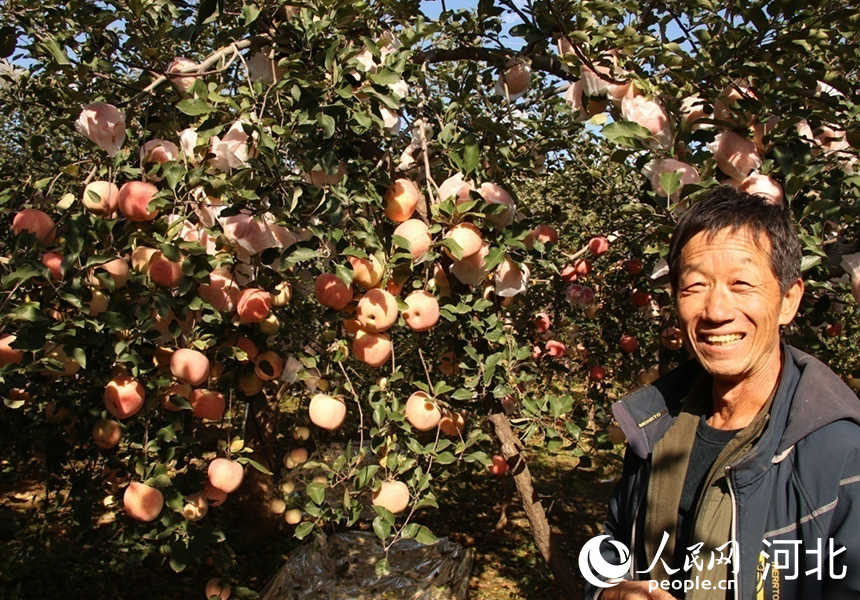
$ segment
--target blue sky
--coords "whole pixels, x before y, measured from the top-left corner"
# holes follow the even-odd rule
[[[421,11],[429,18],[437,20],[442,10],[442,4],[441,0],[422,0],[421,5]],[[478,0],[445,0],[445,7],[448,10],[467,9],[474,9],[477,5]],[[512,49],[517,49],[526,44],[521,38],[511,38],[507,37],[503,34],[502,38],[504,39],[508,47]],[[519,20],[518,16],[507,9],[505,9],[508,14],[502,17],[506,25],[516,24]],[[515,0],[515,4],[525,6],[525,0]]]

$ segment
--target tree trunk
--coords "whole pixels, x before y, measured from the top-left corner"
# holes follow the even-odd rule
[[[249,464],[245,469],[245,475],[241,486],[228,501],[235,516],[235,522],[243,524],[240,535],[245,543],[261,542],[279,533],[278,524],[282,517],[271,512],[268,505],[269,500],[275,497],[275,485],[273,476],[264,474]],[[252,403],[247,407],[248,415],[244,437],[247,446],[255,450],[249,457],[274,472],[278,468],[273,459],[276,445],[278,417],[277,401],[269,399],[266,403]]]
[[[520,441],[512,429],[506,415],[502,413],[490,413],[489,419],[500,442],[503,456],[512,467],[511,471],[521,500],[532,530],[535,543],[544,558],[547,562],[560,591],[568,598],[574,598],[579,584],[570,566],[561,551],[548,523],[544,509],[540,501],[536,499],[531,475],[528,466],[520,453]]]

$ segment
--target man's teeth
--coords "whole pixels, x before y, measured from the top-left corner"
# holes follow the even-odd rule
[[[705,341],[710,344],[722,345],[734,343],[734,342],[738,341],[744,337],[744,334],[737,333],[739,334],[713,335],[707,335],[703,336]]]

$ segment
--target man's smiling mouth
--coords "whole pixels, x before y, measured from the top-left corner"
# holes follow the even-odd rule
[[[745,334],[741,333],[733,333],[731,334],[712,335],[704,334],[700,334],[699,338],[709,345],[728,345],[739,341],[745,337]]]

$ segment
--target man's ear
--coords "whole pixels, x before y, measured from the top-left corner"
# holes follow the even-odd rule
[[[804,284],[802,279],[798,278],[786,292],[783,296],[782,301],[779,318],[779,325],[787,325],[793,320],[798,310],[800,302],[803,296],[804,288]]]

